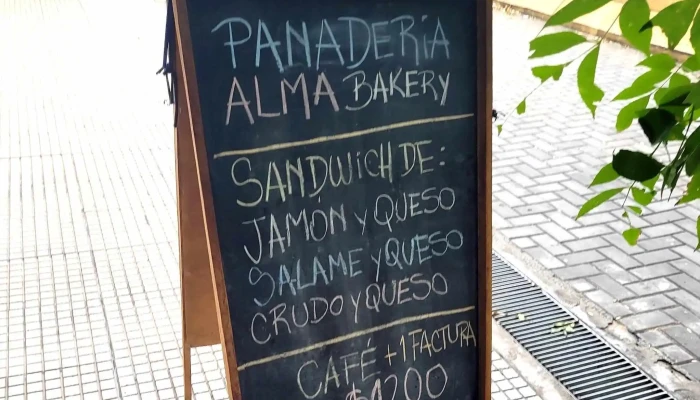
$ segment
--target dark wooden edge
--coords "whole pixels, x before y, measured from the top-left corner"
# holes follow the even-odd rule
[[[241,397],[233,335],[223,271],[212,197],[207,155],[203,134],[203,128],[195,70],[187,10],[185,0],[174,0],[173,4],[177,43],[177,47],[181,55],[180,60],[183,74],[177,78],[184,80],[185,93],[191,129],[195,147],[195,159],[199,181],[199,186],[202,203],[209,257],[212,275],[221,339],[229,396],[233,400],[241,400]]]
[[[491,354],[492,348],[491,331],[492,311],[491,294],[492,290],[491,255],[492,242],[491,221],[491,207],[492,195],[491,191],[492,91],[492,0],[477,0],[477,8],[477,108],[476,119],[477,125],[478,183],[478,294],[479,301],[478,310],[479,375],[480,387],[479,399],[487,400],[491,399]]]
[[[175,104],[174,113],[179,120],[178,122],[179,128],[174,129],[175,170],[176,174],[176,195],[178,226],[178,234],[179,266],[181,290],[181,301],[183,360],[184,396],[185,400],[189,400],[192,398],[191,387],[191,350],[188,342],[187,333],[187,326],[185,288],[185,271],[183,265],[183,248],[184,242],[181,229],[182,225],[182,200],[180,194],[180,188],[181,188],[179,168],[182,161],[179,156],[180,148],[180,135],[185,135],[190,132],[190,126],[189,121],[181,121],[189,116],[186,113],[178,112],[177,107],[181,107],[183,103]],[[181,82],[175,88],[176,91],[183,89]],[[175,53],[179,62],[180,54],[176,48]],[[175,68],[180,68],[178,63]]]

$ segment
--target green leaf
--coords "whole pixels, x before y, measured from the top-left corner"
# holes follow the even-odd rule
[[[662,174],[664,179],[663,180],[662,190],[667,187],[671,189],[671,193],[673,192],[680,176],[680,172],[684,164],[678,158],[678,153],[677,156],[668,166],[663,169]]]
[[[665,104],[660,107],[660,109],[664,110],[673,114],[675,118],[679,121],[683,119],[687,106],[685,105],[681,105]],[[664,142],[666,141],[666,137],[662,138],[663,143]]]
[[[516,109],[519,115],[525,113],[526,109],[526,99],[523,99],[518,105]]]
[[[639,117],[639,112],[647,108],[650,96],[648,95],[631,102],[621,109],[618,115],[616,124],[616,128],[618,132],[620,132],[630,127],[634,119]]]
[[[643,206],[648,206],[651,202],[656,193],[655,191],[647,192],[642,189],[636,187],[632,187],[632,193],[633,199],[638,203]]]
[[[656,84],[668,78],[671,72],[662,70],[650,70],[640,76],[627,88],[621,91],[613,100],[624,100],[634,98],[645,94],[656,88]]]
[[[667,141],[681,141],[685,138],[684,134],[684,130],[685,126],[680,124],[676,124],[678,125],[673,126],[669,132],[667,137],[666,138]]]
[[[604,93],[595,83],[595,76],[600,47],[596,46],[584,59],[581,63],[578,69],[577,80],[580,96],[594,117],[597,105],[595,105],[603,99]]]
[[[558,32],[537,37],[530,42],[530,51],[534,53],[528,58],[536,58],[543,57],[559,53],[569,49],[579,44],[586,42],[586,39],[582,36],[573,32],[565,31],[567,32]]]
[[[619,176],[612,166],[612,162],[602,167],[589,186],[589,187],[606,183],[611,182],[618,178]]]
[[[623,6],[619,18],[619,25],[623,36],[631,45],[646,54],[649,54],[652,35],[652,30],[640,30],[650,18],[650,9],[647,0],[628,0]]]
[[[640,215],[642,214],[642,209],[640,207],[636,206],[628,206],[628,210],[629,209],[635,213],[635,214]]]
[[[563,65],[543,66],[532,67],[532,74],[536,77],[540,79],[542,83],[543,83],[552,77],[556,82],[560,78],[566,65],[567,64],[561,64]]]
[[[695,175],[691,180],[688,185],[685,192],[683,197],[678,201],[677,205],[684,204],[695,200],[700,198],[700,175]]]
[[[700,59],[696,56],[698,55],[692,55],[685,60],[682,65],[683,69],[689,72],[695,72],[700,71]]]
[[[689,78],[679,73],[673,73],[669,81],[668,87],[663,88],[659,88],[654,96],[654,98],[657,104],[664,104],[671,103],[679,105],[685,103],[685,98],[680,98],[685,92],[686,96],[693,86],[692,86]]]
[[[693,85],[687,84],[686,85],[672,86],[665,88],[659,89],[655,95],[655,100],[657,104],[662,105],[676,105],[674,106],[686,105],[683,109],[687,108],[688,102],[686,102],[688,94],[689,94],[693,87]]]
[[[503,129],[503,125],[502,124],[498,124],[497,126],[496,124],[498,134],[500,134],[501,133]]]
[[[660,174],[657,174],[656,176],[650,179],[643,182],[642,181],[642,185],[649,189],[649,190],[653,190],[660,176]]]
[[[668,39],[668,48],[673,51],[682,38],[686,33],[692,22],[696,13],[700,0],[682,0],[682,1],[674,3],[661,10],[657,15],[642,27],[642,30],[647,30],[654,26],[660,27]]]
[[[689,176],[694,176],[697,171],[700,164],[700,146],[697,146],[688,156],[686,162],[686,174]]]
[[[698,127],[689,135],[685,145],[683,149],[682,156],[687,157],[691,153],[698,147],[700,146],[700,127]]]
[[[651,144],[656,144],[660,142],[665,138],[672,127],[677,123],[674,114],[664,109],[650,109],[647,113],[639,118],[639,123],[644,133]]]
[[[683,117],[684,122],[695,121],[700,118],[700,109],[696,108],[687,108],[685,113]]]
[[[662,164],[650,156],[644,153],[627,150],[621,150],[613,156],[613,167],[617,173],[621,176],[631,180],[641,182],[652,178],[660,172],[663,167]]]
[[[587,201],[582,205],[576,218],[577,220],[606,201],[610,199],[621,192],[625,188],[616,188],[614,189],[610,189],[602,192]]]
[[[696,82],[698,83],[694,84],[688,95],[686,99],[686,102],[688,102],[694,106],[700,109],[700,82]]]
[[[653,69],[665,70],[670,72],[676,65],[676,61],[668,54],[661,53],[659,54],[655,54],[648,57],[639,63],[638,66],[644,66]]]
[[[547,20],[545,27],[565,24],[572,21],[581,16],[591,13],[611,1],[609,0],[574,0],[558,11]]]
[[[690,42],[696,55],[700,52],[700,18],[695,17],[693,22],[690,33]]]
[[[689,85],[691,84],[691,79],[684,75],[679,73],[674,73],[676,74],[672,75],[670,80],[669,87],[673,88],[674,87]]]
[[[624,238],[630,246],[634,246],[636,245],[641,234],[641,229],[637,228],[630,228],[626,230],[622,233],[622,234]]]

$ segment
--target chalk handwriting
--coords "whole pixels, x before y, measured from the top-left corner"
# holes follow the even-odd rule
[[[343,293],[330,298],[312,296],[305,300],[301,298],[295,302],[282,302],[269,306],[271,299],[278,294],[269,288],[274,286],[271,275],[259,271],[251,275],[250,282],[255,285],[259,283],[266,286],[265,292],[253,300],[261,309],[251,319],[249,328],[250,334],[255,343],[262,345],[267,344],[272,338],[283,335],[291,335],[308,326],[320,324],[339,316],[343,321],[352,320],[357,324],[373,313],[379,313],[386,309],[392,309],[400,306],[405,307],[408,302],[424,302],[433,297],[445,296],[449,290],[447,279],[442,273],[435,273],[430,276],[418,273],[379,284],[373,283],[356,293]]]
[[[344,400],[395,400],[398,393],[402,400],[437,399],[445,392],[449,379],[447,371],[440,362],[420,372],[416,367],[408,367],[404,372],[399,374],[393,373],[383,378],[375,366],[380,360],[375,356],[376,347],[371,347],[371,340],[366,349],[335,357],[332,355],[321,360],[310,360],[303,363],[297,371],[297,381],[298,389],[306,399],[317,399],[335,389],[345,388],[350,389]],[[368,388],[365,393],[357,386],[364,386]]]
[[[319,242],[338,233],[347,231],[348,225],[344,204],[337,206],[331,206],[327,209],[317,208],[303,209],[299,212],[290,212],[280,215],[273,214],[241,222],[246,233],[254,230],[255,244],[250,246],[244,245],[244,251],[252,263],[257,265],[261,262],[263,255],[267,255],[271,259],[275,258],[277,254],[283,254],[296,243],[295,237],[300,238],[304,242]]]
[[[378,179],[392,184],[397,176],[405,177],[411,174],[425,175],[434,172],[439,164],[436,156],[439,152],[431,139],[412,142],[386,142],[358,151],[347,151],[341,154],[321,155],[316,154],[284,160],[274,160],[267,163],[252,163],[250,157],[240,157],[235,159],[231,165],[231,179],[236,188],[236,204],[242,207],[256,207],[266,203],[286,202],[290,198],[314,198],[329,190]],[[394,218],[400,222],[409,214],[416,216],[423,212],[432,213],[440,209],[448,210],[455,204],[454,190],[450,188],[428,188],[423,191],[412,193],[404,193],[395,198],[388,195],[377,199],[375,206],[381,206],[390,216],[388,222],[382,222],[386,226]],[[388,199],[394,204],[393,208],[388,207]],[[422,205],[428,208],[421,210]]]
[[[237,56],[236,48],[245,49],[245,53],[256,55],[250,59],[256,68],[261,68],[264,62],[273,66],[281,73],[288,69],[299,65],[309,69],[321,70],[323,65],[332,64],[343,66],[348,69],[358,68],[369,60],[376,61],[394,57],[399,57],[418,66],[423,62],[436,59],[450,60],[450,43],[440,18],[426,15],[418,16],[400,15],[388,20],[372,21],[350,16],[342,16],[336,19],[323,19],[310,24],[305,21],[285,21],[284,27],[271,27],[264,20],[251,21],[238,17],[224,18],[212,28],[211,32],[215,37],[224,39],[223,45],[227,50],[233,71],[241,67],[241,60]],[[401,52],[395,53],[389,49],[400,48]],[[301,60],[295,60],[294,55],[301,55]],[[311,54],[315,50],[315,58],[312,62]],[[282,55],[287,53],[284,62]]]
[[[414,70],[400,68],[390,71],[380,71],[369,73],[362,70],[355,71],[343,77],[341,82],[331,83],[324,71],[313,76],[302,72],[295,78],[282,77],[272,83],[255,75],[251,81],[241,81],[236,75],[232,79],[228,99],[225,105],[225,125],[230,125],[235,118],[244,118],[251,126],[260,118],[274,118],[289,114],[290,109],[303,110],[305,119],[310,120],[312,116],[312,109],[319,109],[324,112],[331,111],[338,112],[342,109],[350,111],[361,110],[375,102],[386,104],[400,99],[421,98],[445,106],[447,102],[451,72],[437,73],[432,70]],[[353,93],[347,104],[339,102],[336,90]],[[250,102],[254,102],[253,109]]]

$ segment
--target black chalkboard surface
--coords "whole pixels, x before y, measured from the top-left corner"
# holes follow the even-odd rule
[[[478,246],[479,232],[477,128],[477,1],[442,0],[304,1],[186,0],[191,44],[218,244],[232,329],[241,395],[244,400],[263,399],[476,399],[479,385],[479,296]]]

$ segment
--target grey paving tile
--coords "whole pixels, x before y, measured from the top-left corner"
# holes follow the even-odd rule
[[[528,253],[544,266],[550,269],[562,268],[565,264],[554,256],[541,247],[537,246],[526,250],[527,254]]]
[[[678,273],[678,269],[674,268],[674,267],[667,263],[663,263],[654,265],[631,269],[629,271],[638,277],[643,280],[649,280],[655,278],[672,275]]]
[[[644,342],[648,344],[659,348],[663,346],[668,345],[673,343],[671,339],[659,330],[652,329],[644,332],[638,333],[638,335]]]
[[[575,236],[580,239],[595,237],[599,237],[612,232],[610,228],[604,225],[598,225],[594,226],[590,226],[579,228],[570,229],[569,232]]]
[[[633,314],[633,311],[627,306],[620,303],[608,293],[602,290],[594,290],[585,293],[586,297],[596,303],[615,318],[619,318]]]
[[[657,225],[665,223],[677,221],[686,218],[686,216],[675,210],[668,210],[670,211],[655,212],[645,216],[645,218],[650,224]]]
[[[669,361],[675,364],[682,363],[693,360],[694,356],[690,354],[684,349],[677,345],[671,345],[660,348],[665,356],[669,359]]]
[[[605,259],[603,255],[595,250],[587,250],[584,251],[567,254],[561,257],[561,260],[565,263],[570,266],[587,263],[591,263]]]
[[[641,262],[645,265],[649,265],[672,261],[676,259],[680,258],[680,255],[668,249],[659,250],[641,253],[635,255],[635,258]]]
[[[553,237],[555,237],[561,242],[565,242],[565,241],[574,239],[574,236],[555,222],[550,222],[548,223],[544,223],[539,225],[540,229],[548,234]]]
[[[594,249],[599,249],[608,245],[608,242],[603,239],[599,237],[592,237],[583,239],[571,241],[567,243],[567,247],[573,252],[577,252]]]
[[[522,238],[517,238],[512,240],[513,243],[520,248],[523,249],[529,248],[537,245],[531,238],[527,237],[520,237]]]
[[[693,294],[696,296],[700,296],[700,282],[696,280],[690,276],[686,274],[678,274],[667,277],[669,279],[680,287]]]
[[[620,321],[627,326],[630,331],[636,332],[671,324],[675,321],[666,314],[660,311],[650,311],[652,312],[638,313],[634,315],[622,318]],[[670,335],[668,331],[665,332]]]
[[[700,280],[700,265],[697,264],[689,260],[685,259],[681,259],[679,260],[671,261],[671,265],[687,274],[697,280]]]
[[[565,232],[567,232],[566,230],[578,227],[581,224],[573,218],[569,216],[562,214],[561,212],[555,211],[556,212],[551,212],[547,214],[548,218],[549,218]],[[555,236],[562,240],[568,240],[564,238],[559,238],[559,236]],[[570,236],[573,238],[573,235]]]
[[[691,363],[690,363],[680,366],[681,369],[685,371],[691,376],[697,380],[700,380],[700,362],[696,361]]]
[[[680,326],[672,326],[664,329],[664,331],[669,337],[673,339],[685,349],[691,353],[696,358],[700,357],[700,336],[699,336],[692,332],[688,328]]]
[[[537,227],[533,226],[525,226],[523,227],[519,227],[509,228],[501,230],[501,231],[506,237],[511,239],[523,237],[527,237],[539,234],[541,231]]]
[[[674,301],[663,295],[658,294],[654,295],[645,297],[641,297],[629,300],[623,302],[623,304],[627,306],[631,309],[636,312],[643,312],[655,310],[664,308],[668,308],[673,307],[677,305]]]
[[[600,271],[594,266],[590,264],[584,264],[571,267],[566,267],[560,268],[555,271],[556,275],[562,279],[569,280],[584,277],[588,277],[598,275],[600,274]]]
[[[613,260],[607,259],[601,261],[595,262],[594,265],[603,273],[612,278],[619,283],[623,285],[630,283],[635,282],[639,280],[637,277],[618,265]]]
[[[684,326],[690,329],[695,333],[700,335],[700,318],[697,314],[690,311],[684,307],[680,306],[669,309],[664,310],[667,314]]]
[[[700,299],[694,295],[684,290],[678,290],[676,291],[670,291],[667,295],[681,305],[685,307],[693,312],[697,315],[700,315]]]
[[[562,245],[556,240],[552,237],[547,234],[541,234],[530,237],[531,239],[544,248],[551,254],[555,256],[560,256],[560,255],[569,253],[570,251],[566,246]]]
[[[638,243],[639,247],[647,251],[653,251],[663,249],[671,248],[683,245],[683,242],[676,237],[676,235],[672,236],[655,237],[651,233],[658,234],[661,232],[656,231],[656,227],[654,227],[646,230],[651,231],[650,234],[645,236],[650,236],[650,238],[641,238]]]
[[[597,250],[604,255],[609,259],[613,260],[617,264],[626,269],[642,265],[641,263],[634,258],[628,255],[623,250],[622,252],[619,248],[610,246]]]
[[[589,277],[588,280],[609,294],[618,301],[633,297],[635,296],[635,293],[629,290],[624,286],[610,276],[605,274],[602,274],[597,276]]]
[[[627,285],[626,287],[640,296],[649,295],[661,292],[665,292],[677,289],[677,286],[665,278],[650,279],[652,280],[642,281],[638,282]]]

